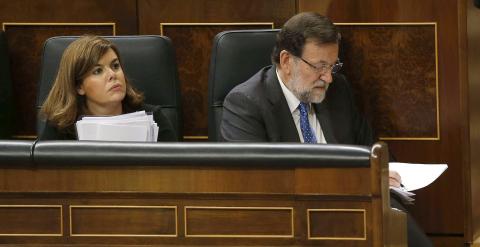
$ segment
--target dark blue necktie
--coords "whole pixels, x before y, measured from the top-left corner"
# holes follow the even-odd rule
[[[312,129],[311,128],[308,118],[308,111],[309,105],[305,103],[301,102],[298,107],[298,108],[300,112],[300,126],[302,134],[304,141],[304,143],[317,143],[317,141],[314,133]]]

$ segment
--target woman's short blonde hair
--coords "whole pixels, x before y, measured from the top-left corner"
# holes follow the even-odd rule
[[[110,41],[98,36],[87,35],[81,37],[70,44],[65,50],[62,56],[56,78],[46,100],[42,105],[41,114],[51,124],[62,130],[64,130],[75,123],[78,117],[88,113],[84,97],[78,94],[77,90],[90,70],[94,67],[105,53],[110,49],[115,52],[123,69],[122,62],[117,47]],[[122,102],[124,111],[128,109],[136,109],[142,104],[144,99],[143,94],[134,89],[125,76],[126,86],[126,96]]]

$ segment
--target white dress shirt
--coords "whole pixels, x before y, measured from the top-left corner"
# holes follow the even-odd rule
[[[298,108],[300,101],[284,84],[279,74],[278,70],[276,70],[277,77],[282,90],[285,97],[291,113],[300,139],[303,144],[304,142],[303,136],[302,134],[300,124],[300,112]],[[316,116],[315,110],[313,108],[311,102],[310,105],[308,115],[309,122],[313,132],[314,131],[317,143],[326,143],[321,126]]]

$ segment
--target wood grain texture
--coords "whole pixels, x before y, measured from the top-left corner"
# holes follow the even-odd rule
[[[232,23],[273,22],[276,27],[280,27],[290,17],[295,14],[296,7],[295,0],[277,0],[258,1],[252,0],[240,1],[230,0],[222,1],[200,0],[184,0],[180,1],[160,0],[138,0],[139,18],[139,34],[160,34],[160,23]],[[213,38],[220,31],[235,29],[272,28],[268,25],[242,26],[233,25],[229,26],[187,26],[181,27],[166,27],[164,34],[172,39],[176,53],[181,89],[183,108],[184,136],[207,136],[207,99],[208,69],[210,61],[210,54]]]
[[[148,193],[134,193],[96,192],[94,193],[2,193],[0,203],[5,204],[28,204],[34,202],[38,204],[45,204],[62,203],[67,209],[69,205],[83,205],[87,207],[94,205],[132,207],[132,211],[128,212],[113,208],[95,209],[78,208],[73,210],[74,227],[72,233],[86,233],[99,232],[108,234],[119,233],[124,236],[70,236],[68,209],[64,217],[64,237],[35,237],[31,236],[17,237],[3,237],[0,246],[29,246],[32,242],[37,246],[106,246],[143,246],[148,245],[159,246],[279,246],[379,246],[372,237],[378,226],[370,223],[371,208],[369,200],[359,200],[353,197],[349,198],[339,198],[331,197],[326,200],[318,195],[305,195],[301,196],[265,194],[216,194]],[[307,208],[359,208],[367,210],[367,241],[323,240],[307,240]],[[260,234],[265,233],[272,233],[284,235],[291,235],[291,208],[293,208],[294,232],[295,237],[235,237],[227,238],[219,236],[205,237],[186,237],[185,233],[184,208],[193,206],[206,207],[240,208],[229,213],[224,210],[211,210],[207,212],[189,211],[187,230],[189,234],[193,230],[208,233],[219,230],[228,233]],[[134,209],[140,205],[146,207],[154,207],[160,205],[178,205],[178,236],[174,237],[132,236],[125,236],[133,231],[140,233],[170,229],[171,223],[161,225],[171,216],[170,211],[149,211]],[[251,208],[267,208],[266,212],[255,210],[247,210]],[[200,229],[204,224],[209,227]],[[249,224],[245,229],[242,224]],[[197,226],[194,230],[191,226]]]
[[[359,108],[370,121],[379,138],[438,138],[437,114],[436,51],[436,28],[435,24],[415,25],[384,25],[380,24],[364,25],[347,24],[339,26],[342,37],[341,53],[340,58],[345,63],[342,71],[352,83]]]
[[[70,191],[83,192],[106,191],[143,191],[147,192],[184,193],[206,192],[219,193],[232,191],[243,192],[294,193],[294,170],[270,169],[259,169],[223,168],[219,167],[198,169],[182,166],[160,169],[153,167],[120,167],[112,168],[97,166],[93,165],[84,169],[70,169],[14,170],[8,169],[0,174],[0,178],[3,182],[0,186],[0,191],[8,192],[23,191],[50,191],[65,192]],[[15,183],[21,179],[22,183]],[[41,179],[46,177],[50,179]]]
[[[104,0],[100,1],[94,0],[74,0],[70,1],[58,0],[20,0],[16,1],[0,0],[0,23],[7,22],[45,23],[60,22],[86,23],[113,22],[117,24],[117,34],[122,35],[134,34],[138,33],[137,27],[136,8],[136,0]]]
[[[213,0],[183,0],[179,1],[163,0],[138,0],[139,26],[139,34],[159,34],[159,27],[160,23],[220,23],[243,22],[274,22],[276,27],[281,27],[286,20],[295,14],[296,8],[296,0],[267,0],[263,1],[247,0],[243,1],[229,0],[217,1]]]
[[[185,212],[185,216],[186,230],[185,235],[189,237],[211,237],[215,236],[220,237],[244,237],[248,236],[255,237],[263,237],[280,238],[285,237],[290,238],[294,238],[293,226],[293,209],[278,208],[255,207],[251,208],[245,207],[186,207]]]
[[[36,102],[38,87],[37,83],[40,73],[42,51],[45,40],[53,36],[93,34],[98,35],[113,35],[114,29],[114,25],[104,25],[86,24],[81,26],[65,25],[60,26],[54,25],[33,25],[9,24],[5,26],[5,32],[7,40],[10,59],[14,98],[16,107],[15,133],[18,135],[34,135],[36,132],[36,125],[37,115]]]
[[[65,235],[45,238],[30,236],[2,238],[2,243],[9,244],[34,243],[39,244],[63,244],[69,246],[80,244],[102,245],[115,244],[131,245],[154,244],[160,245],[245,246],[381,246],[388,241],[389,233],[398,232],[407,227],[391,228],[387,225],[391,210],[388,205],[387,165],[388,154],[385,145],[378,144],[370,156],[370,168],[346,164],[334,167],[323,156],[312,162],[307,169],[304,164],[278,165],[271,163],[256,166],[253,160],[237,161],[233,163],[196,163],[189,165],[171,162],[178,159],[161,156],[152,156],[148,164],[156,165],[143,166],[132,160],[132,165],[96,162],[89,165],[76,165],[70,161],[55,165],[46,163],[33,163],[22,165],[7,160],[0,165],[0,205],[60,205],[64,208],[71,208],[63,216]],[[309,222],[317,223],[322,218],[307,219],[307,209],[333,209],[365,209],[365,225],[366,240],[336,240],[308,239],[306,230]],[[336,229],[335,234],[357,234],[356,228]],[[333,224],[338,217],[329,216],[324,226]],[[178,209],[175,213],[170,209],[163,210],[160,206],[169,206]],[[23,226],[12,224],[17,232],[24,230]],[[314,230],[317,234],[327,229],[318,226]],[[189,157],[194,160],[204,155],[198,154]],[[343,215],[342,224],[350,224]],[[174,229],[178,229],[178,234],[171,236]],[[226,152],[225,161],[232,160]],[[293,162],[296,157],[286,157]],[[345,183],[337,183],[341,177]],[[271,152],[265,152],[269,155],[276,155]],[[53,155],[52,163],[57,159]]]
[[[366,224],[366,211],[362,209],[329,209],[326,208],[322,209],[311,209],[308,214],[309,220],[310,238],[323,239],[355,239],[361,241],[366,240],[367,233]]]
[[[367,195],[372,193],[371,182],[371,178],[369,172],[369,168],[361,168],[347,169],[340,171],[334,168],[327,168],[320,171],[315,169],[307,168],[299,168],[295,170],[295,176],[296,186],[295,191],[299,193],[314,193],[319,190],[328,193],[335,191],[340,194],[349,195],[356,194]],[[350,177],[349,178],[348,182],[340,183],[337,181],[344,181],[346,176]]]
[[[53,206],[31,205],[0,205],[0,229],[0,236],[16,235],[47,236],[62,236],[62,210],[61,205]]]
[[[435,247],[465,247],[464,241],[463,237],[452,237],[444,236],[446,237],[438,236],[431,236],[432,243],[433,243]]]
[[[467,185],[466,196],[467,200],[471,200],[471,204],[467,204],[466,220],[470,230],[466,232],[467,236],[480,246],[480,210],[478,210],[480,207],[480,153],[477,148],[480,147],[480,98],[478,93],[480,92],[480,75],[479,71],[480,65],[480,29],[477,27],[480,22],[480,9],[474,6],[472,1],[467,1],[465,8],[467,17],[466,22],[466,26],[467,36],[465,42],[469,47],[465,47],[468,64],[464,65],[464,70],[468,70],[468,96],[463,98],[468,98],[469,112],[470,162],[470,172],[465,172]]]
[[[15,117],[15,135],[36,135],[35,131],[36,111],[33,106],[36,96],[40,65],[40,56],[43,43],[46,38],[58,35],[79,35],[87,33],[109,35],[113,34],[110,29],[107,31],[97,27],[75,27],[71,26],[57,27],[44,26],[33,28],[7,28],[7,34],[8,50],[11,63],[11,72],[13,83],[14,98],[16,106]],[[16,1],[0,0],[0,23],[107,23],[116,23],[116,34],[137,34],[136,0],[107,0],[103,1],[89,0],[82,1],[76,0],[72,1],[52,0],[22,0]]]
[[[287,169],[267,168],[260,169],[256,168],[239,168],[205,167],[199,171],[193,167],[172,167],[161,169],[154,167],[125,167],[107,168],[99,164],[82,169],[51,169],[31,170],[27,169],[17,170],[8,169],[0,173],[0,178],[3,182],[0,186],[0,191],[9,192],[42,192],[46,191],[65,192],[69,191],[82,192],[105,191],[138,191],[176,193],[196,193],[200,192],[221,193],[234,191],[245,193],[257,193],[261,192],[276,193],[324,194],[332,194],[345,196],[360,195],[364,196],[379,195],[379,192],[372,192],[369,168],[347,168],[343,169],[327,168],[320,169],[306,168]],[[338,183],[339,179],[349,181],[344,183]],[[23,183],[16,183],[19,179]],[[50,179],[41,179],[46,177]]]
[[[117,26],[117,34],[159,34],[159,23],[166,22],[273,22],[277,28],[297,11],[316,11],[328,15],[335,22],[438,22],[440,124],[441,130],[439,141],[387,141],[398,161],[434,163],[449,163],[449,169],[435,183],[424,189],[418,191],[416,204],[412,209],[414,216],[428,233],[439,234],[466,234],[467,238],[480,235],[480,230],[468,233],[468,225],[475,225],[478,220],[470,220],[469,215],[477,215],[475,219],[479,218],[474,206],[463,200],[466,194],[479,204],[477,184],[480,164],[476,148],[479,141],[477,95],[478,81],[476,72],[478,67],[478,33],[478,9],[473,7],[472,1],[438,0],[417,1],[413,0],[324,0],[320,1],[300,0],[238,1],[184,0],[180,1],[166,0],[106,0],[102,1],[90,0],[20,0],[16,1],[0,0],[0,22],[115,22]],[[30,121],[35,114],[26,103],[24,110],[16,110],[22,114],[17,121],[17,126],[34,126],[19,121]],[[37,79],[31,79],[30,85],[17,85],[17,95],[21,91],[31,98]],[[204,122],[185,123],[194,135],[204,135],[202,128]],[[26,62],[24,73],[33,75],[39,65]],[[191,103],[202,102],[204,88],[192,95]],[[32,51],[27,48],[23,51],[29,52],[15,59],[28,59],[40,50]],[[423,125],[431,120],[417,117],[414,122]],[[29,134],[28,127],[20,127],[16,134],[24,133]],[[48,187],[48,181],[35,181],[35,183]],[[464,15],[464,7],[468,7],[467,19]],[[23,101],[23,96],[15,95],[18,101]],[[468,53],[465,37],[468,30]],[[190,109],[193,114],[202,110]],[[470,61],[461,63],[467,56]],[[198,57],[192,60],[205,61]],[[465,78],[470,79],[468,86]],[[86,177],[82,182],[89,182]]]
[[[192,25],[188,24],[182,25],[169,25],[167,24],[163,26],[163,35],[169,37],[174,45],[178,65],[179,79],[181,83],[181,94],[183,111],[184,129],[184,135],[189,136],[206,136],[208,133],[208,74],[211,56],[211,52],[212,42],[216,34],[227,30],[250,29],[271,29],[272,25],[267,24],[251,25],[242,25],[248,23],[244,23],[240,25],[220,25],[216,24],[206,25]]]
[[[163,208],[160,206],[114,206],[99,205],[97,206],[72,206],[70,210],[71,215],[71,230],[70,235],[81,236],[113,236],[117,235],[124,236],[145,236],[168,237],[175,237],[177,234],[177,226],[176,222],[177,216],[175,208]]]
[[[463,174],[470,171],[464,169],[469,165],[467,160],[469,145],[469,138],[466,131],[468,119],[466,112],[468,105],[464,100],[467,92],[466,82],[460,70],[460,58],[461,36],[466,35],[461,28],[461,20],[466,17],[461,15],[461,6],[463,1],[447,0],[434,1],[396,0],[391,1],[369,0],[312,1],[304,0],[299,0],[299,11],[317,11],[330,17],[334,22],[343,23],[400,22],[436,22],[438,29],[438,64],[440,140],[436,141],[404,140],[396,140],[387,141],[390,149],[398,161],[420,163],[447,163],[450,167],[439,179],[426,188],[416,191],[416,205],[410,209],[415,218],[427,233],[442,234],[463,234],[466,226],[464,217],[466,206],[469,202],[464,201],[466,183]],[[425,117],[421,114],[424,108],[420,108],[409,126],[420,126],[431,125],[431,118]],[[402,66],[412,67],[423,61],[418,59]],[[413,99],[427,100],[422,97],[432,94],[428,90],[422,95],[415,96]],[[409,75],[409,78],[420,78],[426,75]],[[371,52],[367,56],[378,56],[375,52]],[[365,77],[378,75],[363,74]],[[421,33],[418,38],[425,39]],[[423,51],[415,51],[423,55]],[[394,74],[398,71],[388,71]],[[394,49],[400,51],[398,46]],[[383,49],[382,45],[377,49]]]

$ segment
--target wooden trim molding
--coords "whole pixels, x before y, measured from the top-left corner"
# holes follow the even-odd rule
[[[114,37],[116,34],[116,23],[108,23],[110,22],[102,23],[104,22],[98,23],[81,23],[83,22],[74,23],[64,22],[66,23],[61,22],[55,23],[54,22],[50,23],[46,22],[47,23],[37,22],[24,22],[26,23],[18,22],[6,22],[2,23],[2,31],[6,31],[7,26],[112,26],[112,32]]]
[[[44,237],[53,236],[63,236],[63,210],[62,205],[0,205],[0,210],[3,209],[46,209],[58,209],[59,211],[59,219],[58,217],[59,228],[60,228],[58,233],[38,233],[33,232],[23,233],[0,233],[0,236],[46,236]],[[18,216],[14,216],[12,217],[19,218]],[[44,223],[47,224],[47,222]],[[0,217],[1,219],[1,214]],[[47,219],[50,220],[52,219]],[[30,223],[33,224],[35,223]]]
[[[185,233],[185,237],[192,237],[215,238],[294,238],[294,211],[293,207],[232,207],[210,206],[185,206],[184,211],[184,219]],[[218,210],[227,210],[233,213],[240,211],[249,211],[247,210],[257,211],[261,210],[266,212],[271,211],[288,211],[290,215],[289,219],[290,221],[288,224],[290,228],[290,234],[232,234],[213,233],[209,234],[193,234],[189,233],[189,224],[188,222],[189,218],[188,210],[192,211],[195,210],[209,210],[213,211]],[[221,225],[217,227],[222,227]]]
[[[367,230],[366,215],[366,210],[364,209],[307,209],[307,224],[308,240],[360,240],[364,241],[367,240],[367,235],[366,228]],[[313,236],[311,229],[312,228],[311,213],[313,212],[347,212],[362,213],[363,215],[363,236],[359,237],[352,237],[324,236]]]
[[[129,206],[121,205],[70,205],[69,208],[69,223],[70,236],[83,237],[109,237],[107,236],[114,237],[173,237],[178,237],[178,213],[177,206],[135,206],[127,205]],[[174,210],[174,234],[136,234],[138,233],[132,234],[119,234],[111,233],[113,234],[97,233],[74,233],[73,231],[75,220],[72,213],[76,209],[167,209]]]

